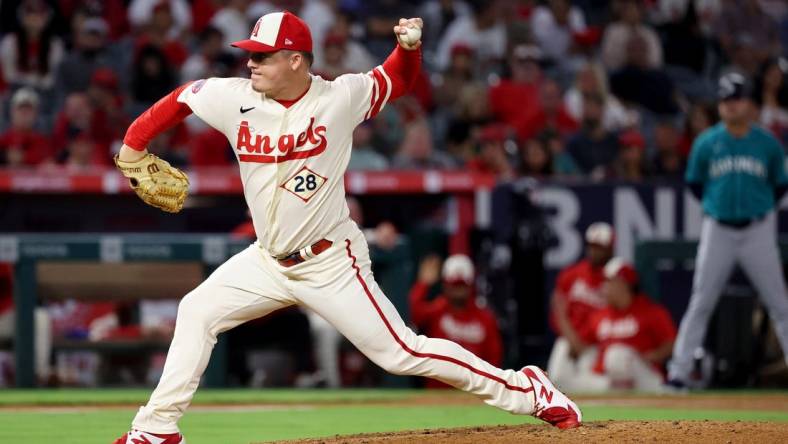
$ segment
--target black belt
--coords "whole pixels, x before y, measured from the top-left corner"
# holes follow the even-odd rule
[[[731,220],[717,220],[718,223],[727,227],[737,229],[741,229],[746,228],[751,225],[758,222],[763,220],[767,216],[763,215],[753,218],[749,219]]]

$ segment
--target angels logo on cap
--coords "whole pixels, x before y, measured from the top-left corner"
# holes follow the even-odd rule
[[[273,52],[284,49],[296,51],[312,52],[312,39],[310,31],[306,23],[301,19],[288,11],[265,14],[256,22],[249,39],[232,43],[232,46],[252,52]]]

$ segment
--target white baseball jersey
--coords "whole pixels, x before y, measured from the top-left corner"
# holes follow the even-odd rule
[[[271,255],[280,256],[294,252],[321,239],[335,227],[348,218],[349,213],[346,203],[343,177],[350,158],[353,130],[361,122],[376,115],[386,104],[391,94],[391,81],[381,65],[366,74],[346,74],[331,82],[313,75],[308,92],[289,108],[253,90],[250,79],[236,78],[212,78],[198,81],[184,89],[177,101],[187,104],[196,115],[226,136],[233,148],[239,163],[244,192],[259,242]]]

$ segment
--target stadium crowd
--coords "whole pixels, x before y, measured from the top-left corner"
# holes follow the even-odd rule
[[[390,29],[396,18],[419,16],[425,20],[424,69],[410,96],[396,101],[378,118],[357,127],[351,169],[462,169],[495,174],[503,180],[525,175],[534,177],[569,176],[638,181],[654,177],[681,178],[691,143],[698,133],[715,123],[715,85],[719,74],[735,69],[751,80],[759,120],[784,142],[788,140],[788,48],[788,5],[782,0],[492,0],[381,0],[369,3],[358,0],[20,0],[0,3],[0,164],[12,167],[63,167],[76,172],[109,165],[129,123],[156,100],[186,81],[213,76],[248,76],[244,55],[227,43],[244,38],[255,19],[270,11],[286,9],[296,12],[309,23],[315,44],[313,72],[329,79],[348,72],[365,72],[381,62],[394,44]],[[181,166],[231,165],[233,157],[223,136],[193,117],[153,142],[150,150]]]

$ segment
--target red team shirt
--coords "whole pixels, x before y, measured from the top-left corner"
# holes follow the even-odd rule
[[[634,297],[631,305],[623,310],[617,310],[612,307],[608,307],[595,312],[588,321],[585,329],[579,331],[582,338],[589,343],[596,344],[599,348],[598,357],[594,369],[597,373],[603,373],[604,352],[610,345],[617,344],[628,345],[642,354],[653,350],[665,343],[674,340],[676,336],[676,327],[670,315],[664,307],[652,301],[643,294],[639,294]]]
[[[602,267],[593,267],[589,260],[585,259],[561,271],[557,279],[556,288],[559,292],[558,297],[564,297],[567,302],[567,315],[573,328],[578,332],[582,331],[594,312],[606,306],[606,302],[600,291],[604,279]],[[552,328],[557,333],[561,334],[554,314],[551,314],[550,320]]]
[[[465,307],[461,309],[453,308],[446,297],[440,295],[431,301],[427,299],[430,287],[418,281],[411,290],[409,296],[411,319],[421,333],[434,338],[441,338],[453,341],[495,366],[499,366],[502,359],[502,342],[495,317],[491,311],[477,306],[473,297],[469,298]],[[449,387],[438,381],[427,379],[426,386],[432,388]]]

